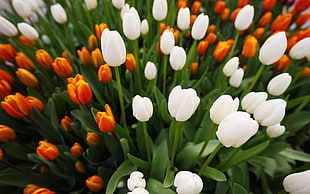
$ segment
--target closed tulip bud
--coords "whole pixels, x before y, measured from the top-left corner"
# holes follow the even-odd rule
[[[127,13],[130,9],[130,8],[129,4],[126,3],[121,9],[121,14],[120,12],[121,18],[122,20],[123,18],[125,13]]]
[[[16,13],[20,16],[24,18],[29,18],[31,17],[33,13],[28,3],[27,5],[23,0],[13,0],[12,3],[12,5]]]
[[[84,163],[80,161],[76,161],[75,164],[75,169],[80,173],[85,173],[87,171],[86,167]]]
[[[89,177],[86,181],[86,185],[89,190],[93,192],[100,192],[98,191],[102,190],[103,186],[104,186],[104,182],[102,178],[96,175],[95,175],[91,177]]]
[[[81,50],[77,50],[77,53],[80,60],[81,60],[82,64],[87,65],[89,66],[93,64],[91,55],[89,50],[84,46],[83,46]]]
[[[66,23],[67,21],[67,15],[64,9],[61,5],[62,4],[57,3],[53,5],[52,5],[50,9],[52,16],[57,23],[62,24]]]
[[[285,101],[281,99],[271,99],[273,100],[268,100],[262,103],[256,108],[254,112],[254,116],[255,120],[259,122],[262,126],[271,126],[280,123],[283,118],[284,118],[285,114],[286,101]]]
[[[194,14],[199,14],[200,12],[201,6],[202,8],[202,3],[199,1],[194,1],[191,8],[191,13]]]
[[[272,126],[267,127],[266,131],[267,135],[271,138],[275,138],[281,136],[285,131],[285,126],[279,125],[281,124],[277,124]]]
[[[37,40],[39,38],[39,34],[35,28],[34,28],[30,25],[24,22],[20,23],[18,23],[17,26],[20,32],[27,38],[31,40]]]
[[[128,69],[129,72],[134,72],[136,69],[136,60],[133,54],[132,53],[128,53],[126,56],[126,60],[125,64],[127,69]]]
[[[52,62],[52,66],[57,75],[61,76],[62,77],[66,78],[72,75],[73,74],[73,70],[71,65],[67,59],[62,57],[57,57],[53,63]]]
[[[146,184],[145,178],[144,180],[143,178],[144,174],[138,171],[135,171],[131,173],[129,179],[127,181],[127,186],[130,191],[132,191],[137,188],[145,188]]]
[[[188,7],[184,8],[179,9],[177,17],[177,25],[180,30],[185,30],[189,28],[190,24],[190,11]]]
[[[214,13],[218,14],[222,14],[222,13],[224,10],[226,6],[226,2],[221,0],[220,0],[218,1],[217,1],[214,7]]]
[[[5,112],[6,112],[11,116],[17,118],[23,118],[29,115],[32,111],[32,106],[30,102],[28,101],[26,97],[19,93],[14,94],[16,95],[9,95],[4,98],[4,101],[1,102],[1,106]]]
[[[297,18],[295,22],[298,27],[299,25],[299,27],[303,25],[308,21],[309,21],[310,17],[310,12],[305,12],[303,13]]]
[[[147,20],[145,19],[143,19],[141,23],[141,33],[142,35],[146,35],[149,31],[149,25]]]
[[[260,27],[256,29],[255,29],[253,33],[253,36],[258,39],[260,39],[265,32],[265,28],[261,27]]]
[[[191,75],[195,74],[198,70],[199,66],[199,63],[195,62],[191,63]]]
[[[102,54],[100,49],[98,48],[97,48],[91,52],[91,56],[93,65],[97,68],[104,64],[104,62]]]
[[[239,100],[238,98],[232,99],[233,98],[229,95],[223,95],[219,97],[218,97],[214,103],[212,105],[210,109],[210,117],[212,121],[216,124],[218,124],[229,114],[237,111],[239,106]]]
[[[231,14],[230,16],[230,20],[231,22],[235,22],[236,18],[238,14],[242,8],[238,7],[239,8],[234,9]]]
[[[2,142],[6,142],[14,140],[16,137],[15,131],[11,128],[5,125],[0,125],[0,141]]]
[[[9,84],[6,80],[0,79],[0,100],[4,99],[4,97],[10,94],[11,94],[12,90],[12,88],[10,84],[10,82]]]
[[[107,64],[103,64],[105,65],[101,65],[98,70],[98,80],[103,83],[107,84],[108,83],[112,80],[112,72],[110,66]]]
[[[226,63],[223,68],[223,72],[225,76],[229,77],[233,75],[234,72],[238,69],[239,63],[239,57],[234,57],[232,58],[228,61]]]
[[[289,54],[290,57],[296,60],[302,59],[303,58],[308,56],[310,52],[310,37],[307,38],[305,38],[299,41],[290,49]]]
[[[265,92],[251,92],[247,94],[243,97],[243,98],[241,102],[242,109],[249,113],[253,114],[258,106],[262,103],[265,102],[268,96],[269,95]]]
[[[178,71],[176,70],[180,70],[184,67],[186,60],[186,54],[185,50],[182,47],[176,46],[175,45],[171,51],[169,59],[170,63],[171,66],[173,70]]]
[[[114,130],[115,128],[115,121],[114,116],[110,107],[107,103],[105,106],[105,108],[106,112],[97,112],[96,117],[96,121],[100,130],[100,131],[105,132],[110,132]]]
[[[142,122],[148,121],[152,116],[153,112],[153,107],[152,103],[150,99],[146,97],[142,97],[138,95],[136,95],[133,99],[132,106],[133,114],[136,119]]]
[[[293,15],[291,14],[284,14],[282,15],[278,15],[271,25],[270,29],[272,32],[281,31],[285,31],[289,26],[291,22]]]
[[[13,84],[15,81],[13,77],[8,73],[5,71],[1,69],[0,70],[0,80],[4,80],[8,82],[9,84]]]
[[[203,182],[201,178],[195,173],[193,173],[189,171],[179,171],[176,175],[174,181],[174,185],[176,188],[176,192],[179,194],[184,194],[188,193],[193,194],[198,194],[202,191],[203,187]]]
[[[259,24],[261,26],[266,26],[271,22],[272,18],[272,13],[273,12],[269,11],[265,13],[264,14],[261,18],[260,17]]]
[[[155,79],[157,74],[157,69],[154,63],[150,62],[147,62],[146,66],[145,67],[144,74],[146,78],[146,79],[151,80]]]
[[[165,54],[166,55],[170,54],[171,51],[175,44],[175,39],[172,31],[168,30],[167,28],[163,33],[160,40],[160,48],[161,52]]]
[[[97,39],[95,35],[91,34],[88,38],[88,45],[91,50],[95,50],[97,47]]]
[[[274,6],[276,4],[277,0],[264,0],[262,6],[263,6],[263,10],[271,10]]]
[[[164,20],[165,19],[167,15],[168,7],[167,0],[154,0],[152,10],[152,14],[155,20],[160,21]]]
[[[39,188],[37,189],[30,194],[55,194],[57,193],[50,190],[47,188]]]
[[[52,68],[53,59],[52,58],[45,50],[41,49],[40,49],[35,52],[35,56],[37,61],[44,69],[51,70]]]
[[[233,87],[237,87],[235,88],[239,87],[242,81],[244,74],[244,70],[241,68],[240,68],[236,70],[231,76],[229,80],[229,84]]]
[[[84,105],[89,103],[92,99],[92,91],[89,85],[84,79],[83,75],[79,74],[78,74],[73,78],[68,78],[67,81],[68,81],[67,90],[69,96],[72,101],[77,104],[82,104]]]
[[[58,149],[54,144],[44,141],[39,141],[39,145],[36,149],[36,153],[42,158],[48,160],[55,160],[57,157],[58,159],[59,153]]]
[[[211,45],[217,40],[217,35],[215,33],[211,32],[212,33],[209,33],[205,39],[207,42],[208,40],[208,44]]]
[[[291,60],[288,56],[284,54],[280,59],[273,64],[273,65],[277,70],[282,71],[289,65]]]
[[[84,1],[88,10],[92,10],[97,8],[97,0],[86,0]]]
[[[267,90],[269,94],[276,96],[278,96],[284,93],[290,84],[292,80],[292,77],[287,73],[283,73],[281,74],[276,76],[270,80],[267,86]]]
[[[66,116],[63,117],[65,118],[62,118],[60,123],[63,129],[68,132],[72,131],[73,129],[71,125],[73,122],[73,121],[70,117]]]
[[[310,170],[300,172],[291,174],[285,177],[283,181],[283,186],[286,192],[288,192],[294,194],[306,194],[310,192],[310,183],[309,185],[310,177]]]
[[[250,0],[238,0],[238,7],[242,7],[241,8],[247,5],[248,3],[249,5]]]
[[[216,46],[213,52],[213,58],[218,62],[220,62],[224,60],[224,59],[227,55],[231,48],[233,44],[234,40],[231,41],[229,40],[225,41],[219,41]]]
[[[217,130],[216,135],[220,142],[226,147],[238,147],[240,146],[250,139],[258,131],[259,125],[256,121],[252,119],[248,113],[244,112],[233,112],[225,117],[220,123]]]
[[[242,50],[242,56],[246,58],[251,58],[255,56],[258,46],[258,41],[254,36],[250,35],[248,35],[245,39]]]
[[[16,64],[17,62],[18,67],[25,69],[29,71],[33,71],[35,67],[34,63],[27,57],[22,53],[18,52],[15,58]]]
[[[44,165],[41,165],[37,166],[36,171],[40,173],[40,174],[44,174],[44,175],[48,174],[49,170],[49,167],[48,166],[43,164]]]
[[[191,34],[191,35],[195,40],[199,40],[203,38],[205,35],[207,31],[209,23],[209,19],[208,15],[204,15],[202,12],[196,19],[192,27]]]
[[[133,40],[137,39],[140,35],[140,33],[141,21],[139,15],[137,11],[134,7],[131,7],[129,11],[125,13],[124,14],[122,22],[123,30],[123,31],[125,35],[128,39]]]
[[[197,49],[197,54],[200,56],[204,56],[208,47],[209,44],[208,41],[204,40],[202,42],[201,40],[198,44]]]
[[[238,14],[234,23],[235,24],[235,28],[239,31],[247,29],[251,24],[254,16],[254,7],[250,5],[247,5],[243,7]]]
[[[220,16],[221,20],[223,20],[224,21],[229,19],[230,13],[230,9],[229,8],[225,8],[221,14],[221,18]]]
[[[82,156],[82,155],[84,151],[83,147],[77,142],[74,143],[74,144],[70,149],[71,154],[76,157],[78,157]]]
[[[33,184],[30,184],[26,185],[26,186],[23,191],[23,194],[32,194],[35,190],[41,188],[38,186]]]
[[[18,32],[16,27],[9,21],[5,18],[1,16],[0,17],[0,32],[6,36],[11,37],[16,36]]]
[[[126,60],[126,51],[125,44],[122,38],[118,32],[116,31],[111,31],[107,29],[105,29],[102,34],[101,41],[101,48],[104,59],[107,63],[109,65],[113,67],[119,66],[125,62]]]
[[[91,146],[95,146],[94,147],[99,145],[100,143],[100,138],[98,134],[93,132],[88,132],[90,133],[87,133],[86,139],[89,145],[90,144]]]
[[[187,120],[193,115],[197,108],[200,102],[200,98],[198,97],[196,92],[194,89],[190,88],[186,89],[182,89],[180,85],[174,87],[170,93],[169,95],[168,102],[168,108],[170,115],[176,119],[176,121],[185,121]]]
[[[96,24],[95,25],[95,33],[98,40],[101,40],[102,32],[107,28],[108,30],[108,28],[107,24],[103,23],[99,24],[100,25]]]
[[[44,106],[44,105],[41,100],[40,100],[37,98],[32,96],[28,96],[27,99],[33,107],[37,109],[38,111],[43,112],[45,107]]]
[[[14,63],[15,61],[15,57],[17,53],[16,49],[10,44],[0,44],[0,54],[1,58],[5,60],[5,61],[12,62]]]
[[[305,67],[302,71],[300,75],[303,76],[309,76],[310,74],[310,68],[309,67]],[[309,59],[309,61],[310,61],[310,60]]]
[[[123,9],[122,8],[125,4],[125,0],[112,0],[112,4],[115,8],[119,9]]]
[[[48,45],[52,44],[51,43],[51,42],[50,38],[46,35],[42,35],[41,38],[44,43]]]
[[[285,51],[287,46],[287,39],[285,33],[286,32],[278,32],[267,39],[261,47],[259,53],[259,59],[262,64],[268,65],[272,64],[281,58]]]

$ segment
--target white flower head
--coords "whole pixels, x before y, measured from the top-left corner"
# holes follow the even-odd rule
[[[201,191],[203,187],[203,183],[201,178],[195,173],[193,173],[189,171],[181,171],[177,173],[174,180],[174,186],[177,187],[176,190],[178,194],[199,194]]]
[[[270,80],[267,86],[267,90],[269,94],[276,96],[278,96],[284,93],[289,86],[292,80],[292,77],[287,73],[283,73],[276,76]]]
[[[233,73],[229,79],[229,83],[231,86],[236,88],[239,87],[242,81],[244,74],[244,70],[241,68],[238,69]]]
[[[155,79],[157,74],[157,70],[155,65],[154,63],[149,61],[149,63],[148,61],[145,67],[144,74],[146,78],[146,79],[151,80]]]
[[[251,92],[247,94],[246,94],[243,98],[241,102],[242,109],[249,113],[253,114],[256,109],[261,103],[265,102],[268,96],[269,95],[265,92]]]
[[[281,136],[285,131],[285,126],[278,124],[275,125],[267,127],[266,132],[269,137],[273,138]]]
[[[18,23],[17,26],[20,32],[27,38],[31,40],[35,40],[39,38],[39,34],[35,28],[28,24],[24,22],[20,23]]]
[[[236,17],[234,24],[235,24],[235,28],[240,31],[243,30],[247,29],[251,24],[254,16],[254,7],[250,5],[246,5],[241,9]]]
[[[233,99],[230,95],[223,95],[219,97],[218,97],[214,103],[212,105],[210,109],[210,117],[212,121],[216,124],[218,124],[229,114],[238,110],[239,104],[239,98],[237,98]]]
[[[144,177],[143,173],[139,172],[140,171],[135,171],[131,173],[129,179],[127,181],[127,186],[130,191],[132,191],[137,188],[145,188],[146,184],[145,178],[144,180],[143,177]]]
[[[175,46],[174,46],[171,51],[169,58],[170,64],[171,66],[175,71],[180,70],[184,67],[186,60],[186,53],[183,47]]]
[[[310,54],[310,36],[299,41],[290,49],[289,54],[290,57],[296,60],[302,59],[303,58]]]
[[[0,17],[0,32],[6,36],[11,37],[16,36],[18,32],[16,27],[9,21],[5,18],[1,16]]]
[[[234,57],[232,58],[226,62],[226,63],[223,68],[223,72],[225,76],[229,77],[232,76],[233,73],[238,69],[239,63],[239,57]]]
[[[309,194],[310,192],[310,183],[309,185],[310,179],[310,170],[306,170],[306,171],[295,173],[289,175],[284,178],[283,182],[283,186],[286,192],[288,192],[294,194]]]

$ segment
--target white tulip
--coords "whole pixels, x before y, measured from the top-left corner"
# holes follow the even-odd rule
[[[137,39],[140,35],[140,31],[141,21],[137,11],[133,6],[128,12],[124,13],[124,16],[122,22],[123,30],[124,34],[128,39],[133,40]]]
[[[2,0],[0,2],[0,10],[7,11],[8,11],[9,7],[8,3],[6,1]]]
[[[189,28],[190,24],[190,10],[187,6],[186,8],[180,8],[178,12],[177,19],[177,25],[180,30],[185,30]]]
[[[138,95],[136,95],[133,99],[132,105],[133,113],[134,117],[138,120],[142,122],[148,121],[152,116],[153,112],[153,106],[151,100],[147,97],[142,97]]]
[[[236,29],[239,31],[247,29],[251,24],[254,16],[254,7],[250,5],[246,5],[241,9],[236,17],[234,24]]]
[[[178,121],[185,121],[189,119],[196,110],[199,104],[200,100],[195,90],[191,88],[186,89],[182,89],[180,85],[174,87],[170,93],[168,99],[168,108],[170,115],[176,119]]]
[[[170,30],[166,29],[163,33],[160,40],[160,49],[162,52],[163,53],[167,55],[170,54],[171,51],[175,44],[175,41],[174,36],[172,32]]]
[[[291,194],[309,194],[310,192],[310,183],[309,185],[310,179],[310,170],[306,170],[298,173],[294,173],[289,175],[284,178],[283,182],[283,186],[286,192],[288,192]]]
[[[66,23],[67,21],[67,15],[63,7],[58,3],[57,3],[53,5],[52,5],[50,9],[51,11],[52,16],[57,23],[62,24]]]
[[[285,131],[285,126],[279,125],[281,124],[277,124],[272,126],[267,127],[266,132],[269,137],[273,138],[281,136]]]
[[[5,18],[1,16],[0,17],[0,32],[6,36],[11,37],[16,36],[18,32],[16,27],[9,21]]]
[[[88,10],[92,10],[97,8],[97,0],[84,0],[85,3]]]
[[[14,9],[18,15],[24,18],[29,18],[31,17],[33,13],[28,3],[27,5],[26,2],[23,0],[13,0],[12,3],[12,5]]]
[[[105,29],[102,34],[101,39],[101,48],[104,59],[107,63],[109,66],[113,66],[114,67],[119,66],[125,62],[126,60],[126,51],[125,44],[121,36],[116,30],[112,31]]]
[[[146,35],[149,31],[149,27],[148,22],[146,19],[143,19],[141,23],[141,33],[142,35]]]
[[[121,12],[120,14],[122,19],[123,19],[125,13],[129,11],[130,9],[129,3],[128,5],[127,3],[122,7]]]
[[[144,72],[146,79],[151,80],[155,79],[155,78],[157,74],[157,70],[155,64],[151,62],[147,62],[147,64],[146,64]]]
[[[23,23],[18,23],[17,26],[20,32],[27,38],[31,40],[37,40],[39,38],[39,34],[35,28],[34,28],[30,25],[26,23],[22,22]]]
[[[283,94],[286,90],[290,84],[292,80],[292,77],[287,73],[283,73],[276,76],[270,80],[267,86],[267,90],[269,94],[276,96]]]
[[[232,58],[228,61],[226,63],[223,68],[223,72],[225,76],[229,77],[232,76],[233,73],[238,69],[239,63],[239,57],[234,57]]]
[[[134,188],[136,189],[132,190],[132,192],[128,192],[127,194],[149,194],[149,193],[146,189],[142,188]]]
[[[259,122],[262,126],[271,126],[280,123],[282,119],[283,119],[285,115],[286,101],[285,101],[281,99],[271,99],[273,100],[268,100],[262,103],[258,106],[254,112],[254,116],[255,120]]]
[[[229,83],[231,86],[236,88],[239,87],[242,81],[244,74],[244,70],[241,68],[240,68],[236,70],[232,75],[229,80]]]
[[[296,60],[302,59],[303,58],[310,54],[310,36],[299,41],[290,49],[289,54],[290,57]]]
[[[287,47],[287,39],[285,33],[286,32],[278,32],[267,39],[264,43],[260,49],[259,54],[259,59],[262,64],[269,65],[279,60],[284,53]]]
[[[31,11],[35,12],[38,11],[39,7],[39,5],[37,1],[35,0],[23,0],[25,1],[25,5],[26,4],[30,7]]]
[[[131,173],[129,179],[127,181],[127,186],[130,191],[132,191],[136,188],[145,188],[146,184],[145,178],[144,180],[143,178],[144,174],[138,171],[135,171]]]
[[[198,40],[202,39],[205,35],[206,34],[209,23],[209,19],[208,15],[204,15],[202,12],[195,20],[194,24],[193,24],[191,32],[191,37],[192,35],[193,39]]]
[[[203,186],[203,182],[201,178],[195,173],[193,173],[189,171],[179,171],[176,175],[174,181],[174,185],[176,188],[176,192],[179,194],[199,194],[202,190]]]
[[[112,3],[114,7],[118,9],[122,9],[125,3],[125,0],[112,0]]]
[[[238,98],[232,99],[233,98],[229,95],[223,95],[219,97],[218,97],[214,103],[212,105],[210,109],[210,117],[212,121],[216,124],[218,124],[229,114],[237,111],[239,106],[239,100]]]
[[[258,131],[259,125],[256,121],[251,118],[249,113],[243,112],[233,112],[225,117],[220,123],[217,130],[216,135],[220,142],[226,147],[238,147],[245,143],[247,141]]]
[[[176,46],[175,45],[171,51],[169,59],[171,67],[175,70],[175,71],[180,70],[184,67],[186,60],[186,54],[185,50],[182,47]]]
[[[152,14],[155,20],[160,21],[164,20],[165,19],[167,15],[168,7],[167,0],[154,0],[152,10]]]
[[[268,96],[269,95],[265,92],[249,92],[251,93],[246,94],[242,100],[241,103],[242,109],[249,113],[253,114],[256,109],[261,103],[265,102]]]
[[[41,38],[45,44],[49,44],[47,45],[51,44],[51,42],[50,38],[46,35],[42,35]]]

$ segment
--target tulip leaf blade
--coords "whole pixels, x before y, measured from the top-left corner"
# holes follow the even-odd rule
[[[169,167],[167,170],[165,178],[163,183],[165,188],[168,188],[172,186],[174,182],[174,177],[176,170],[177,169],[173,167]]]
[[[167,141],[164,141],[154,150],[152,163],[151,166],[150,177],[153,177],[157,179],[158,180],[162,181],[164,178],[167,167],[169,163],[168,152],[168,148]]]
[[[149,178],[148,180],[146,189],[150,192],[148,193],[157,194],[175,194],[175,192],[170,189],[166,188],[165,188],[163,184],[157,180],[152,178]]]
[[[233,183],[232,189],[232,193],[235,194],[248,194],[247,190],[241,185],[237,183]]]
[[[150,169],[151,166],[150,163],[139,158],[128,153],[127,155],[129,160],[135,165],[140,168],[145,169]]]
[[[2,145],[2,148],[7,154],[12,156],[18,159],[27,161],[29,160],[27,156],[28,151],[27,150],[24,146],[21,145],[16,143],[17,142],[10,141],[12,142],[8,142]]]
[[[280,152],[280,155],[287,157],[287,158],[299,161],[306,162],[310,162],[310,154],[305,153],[297,151],[298,150],[294,150],[290,148],[286,148],[286,149]]]
[[[201,174],[206,177],[212,179],[216,181],[226,181],[227,179],[224,173],[217,169],[209,166],[207,167],[203,170]]]

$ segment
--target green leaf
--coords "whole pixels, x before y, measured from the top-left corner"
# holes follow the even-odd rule
[[[149,162],[143,160],[128,153],[127,155],[129,160],[135,165],[140,168],[145,169],[150,169],[151,165]]]
[[[173,185],[174,181],[174,176],[177,169],[173,167],[169,167],[167,170],[166,175],[164,181],[164,187],[167,188],[171,187]]]
[[[29,160],[27,156],[27,155],[29,152],[25,147],[20,144],[19,144],[15,142],[11,141],[12,142],[8,142],[2,145],[2,149],[6,152],[6,154],[10,155],[18,159],[26,161],[30,161]]]
[[[170,116],[168,112],[168,107],[167,102],[165,98],[162,93],[161,93],[157,87],[156,87],[154,91],[155,93],[155,98],[157,103],[156,103],[158,107],[157,107],[160,113],[160,115],[166,124],[167,123],[171,121]]]
[[[310,162],[310,154],[305,153],[294,150],[290,148],[286,148],[286,149],[280,152],[280,156],[281,155],[294,160],[306,162]]]
[[[113,158],[119,162],[121,162],[122,161],[124,156],[123,155],[122,149],[120,143],[118,142],[119,140],[114,137],[111,133],[105,133],[103,134],[105,146],[109,151]],[[111,146],[112,145],[114,146]]]
[[[132,172],[136,170],[137,170],[137,166],[133,165],[128,159],[121,164],[111,177],[107,185],[106,193],[114,193],[115,190],[118,184],[122,177],[129,175]]]
[[[169,158],[167,142],[165,141],[164,141],[154,150],[153,157],[151,168],[150,177],[156,178],[158,180],[163,181],[167,167],[169,164]]]
[[[290,144],[282,142],[271,142],[273,143],[269,144],[268,149],[265,149],[261,154],[261,155],[268,156],[272,156],[279,153],[281,151],[289,147],[290,145]]]
[[[212,179],[216,181],[225,181],[227,180],[225,174],[215,168],[209,167],[210,166],[206,167],[202,173],[201,174],[206,177]]]
[[[249,173],[248,164],[246,163],[241,163],[243,164],[233,166],[231,176],[231,182],[240,184],[241,185],[248,190],[249,186]]]
[[[257,156],[250,159],[249,158],[249,163],[252,165],[257,167],[258,168],[263,169],[265,173],[272,177],[274,176],[277,166],[277,165],[276,161],[272,158],[260,156]]]
[[[242,186],[241,185],[237,183],[233,183],[232,192],[232,194],[248,194],[247,190]]]
[[[310,111],[300,111],[295,117],[294,115],[294,119],[289,122],[286,126],[287,131],[289,131],[293,133],[298,131],[308,124],[310,123]],[[286,118],[290,118],[291,113],[290,115],[287,115]]]
[[[148,193],[155,194],[175,194],[175,192],[170,189],[165,188],[163,184],[160,182],[152,178],[149,178],[148,180],[146,189],[150,192]]]
[[[83,126],[83,128],[90,128],[90,129],[98,131],[98,127],[91,114],[85,111],[76,109],[76,110],[71,111],[71,113],[74,117],[80,121]]]

